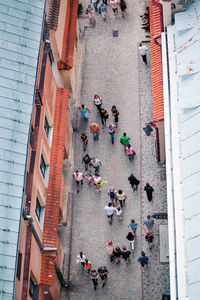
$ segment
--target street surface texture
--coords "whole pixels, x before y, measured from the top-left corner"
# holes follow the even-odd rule
[[[163,179],[163,168],[156,162],[155,139],[155,132],[150,136],[146,136],[143,128],[146,122],[153,119],[151,83],[150,50],[149,43],[144,44],[148,47],[148,66],[144,64],[138,52],[138,44],[144,35],[140,27],[140,16],[144,10],[144,1],[127,0],[128,10],[124,20],[121,16],[121,10],[115,20],[110,5],[108,9],[107,21],[103,22],[101,15],[95,14],[96,26],[91,28],[87,19],[83,18],[79,19],[81,31],[85,30],[84,37],[85,50],[83,66],[83,79],[80,104],[86,104],[91,111],[88,122],[83,120],[77,109],[77,120],[75,136],[75,156],[74,169],[85,173],[84,167],[81,163],[82,157],[87,153],[91,156],[99,159],[102,163],[100,174],[103,180],[108,182],[101,187],[101,191],[97,193],[92,186],[88,186],[85,180],[79,194],[76,193],[76,187],[75,182],[72,210],[72,230],[70,263],[68,280],[69,288],[63,295],[63,299],[78,300],[98,299],[117,300],[162,300],[162,293],[169,293],[169,264],[161,264],[159,258],[159,224],[167,224],[166,220],[155,220],[154,231],[155,238],[152,252],[150,252],[144,238],[147,228],[139,226],[135,242],[135,257],[131,257],[131,262],[127,267],[123,259],[118,266],[109,260],[105,245],[108,240],[113,240],[115,246],[129,246],[126,236],[129,231],[128,224],[133,217],[140,226],[148,214],[167,211],[166,200],[166,183]],[[101,129],[99,141],[94,141],[89,131],[89,126],[93,121],[101,125],[99,113],[92,103],[93,95],[97,94],[103,99],[103,106],[109,113],[108,124],[115,122],[110,111],[112,105],[116,105],[119,110],[119,125],[116,131],[114,145],[112,145],[110,137],[106,129]],[[123,222],[119,221],[115,214],[111,227],[108,223],[104,208],[109,201],[107,191],[112,184],[117,190],[122,189],[127,195],[126,205],[123,210]],[[101,266],[107,266],[109,272],[106,284],[102,289],[100,280],[96,291],[94,291],[92,281],[87,275],[86,270],[82,270],[80,264],[76,264],[76,257],[81,250],[92,261],[92,269],[97,269]],[[124,131],[131,137],[131,144],[137,154],[133,162],[129,161],[119,141]],[[141,274],[141,268],[137,261],[142,249],[150,259],[150,267]],[[154,187],[153,201],[149,203],[143,189],[147,181]],[[127,179],[132,172],[140,181],[140,186],[134,193]],[[89,138],[88,151],[83,152],[80,137],[83,132],[87,134]],[[112,37],[112,30],[118,30],[118,37]],[[82,1],[83,7],[87,5],[87,1]]]

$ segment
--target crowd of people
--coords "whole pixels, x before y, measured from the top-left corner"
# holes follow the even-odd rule
[[[99,158],[93,157],[88,154],[83,155],[82,162],[86,173],[76,170],[73,175],[77,188],[77,194],[80,190],[80,185],[83,185],[85,179],[89,186],[93,186],[97,192],[101,192],[101,185],[108,183],[100,177],[100,171],[102,167],[102,163]],[[106,242],[105,247],[112,263],[120,264],[122,259],[128,267],[132,255],[134,257],[136,234],[138,226],[139,226],[135,219],[131,219],[128,225],[129,231],[125,237],[129,244],[129,249],[124,245],[120,246],[113,243],[112,239]],[[92,100],[92,103],[97,110],[102,124],[102,129],[106,128],[107,131],[111,139],[111,143],[115,144],[115,133],[118,127],[119,117],[120,113],[116,105],[112,105],[109,112],[103,107],[103,101],[99,95],[95,94]],[[107,194],[110,200],[104,208],[110,227],[112,225],[113,217],[114,215],[121,222],[123,222],[123,209],[126,204],[127,194],[121,189],[116,190],[114,186],[110,186],[107,192]],[[99,277],[102,282],[102,289],[105,286],[107,277],[109,272],[107,266],[100,266],[98,269],[92,268],[92,263],[86,255],[81,251],[77,256],[76,263],[80,263],[82,268],[86,270],[92,281],[94,286],[94,291],[97,288]],[[106,20],[107,6],[108,5],[107,0],[97,1],[99,0],[91,0],[86,10],[86,15],[87,13],[91,24],[93,21],[93,12],[100,13],[103,19]],[[141,225],[142,226],[146,226],[147,230],[145,238],[149,246],[149,250],[152,251],[154,238],[153,231],[154,220],[149,214]],[[123,147],[129,161],[133,161],[136,156],[136,153],[131,145],[131,138],[124,132],[119,141]],[[116,17],[119,6],[124,18],[127,7],[125,0],[110,0],[114,16]],[[89,126],[94,141],[98,141],[101,130],[101,126],[97,122],[92,122]],[[138,257],[137,262],[141,265],[142,273],[149,265],[149,258],[143,250],[140,257]],[[137,190],[140,182],[132,172],[128,178],[128,180],[134,193]],[[82,118],[88,122],[91,111],[84,103],[79,108]],[[152,201],[154,189],[149,183],[146,183],[144,190],[146,192],[148,201]],[[87,150],[89,137],[83,132],[80,138],[82,143],[84,153]],[[140,43],[139,48],[139,52],[141,55],[144,62],[147,63],[146,54],[147,48]],[[108,125],[109,113],[111,113],[113,120]],[[144,16],[144,20],[147,20],[148,9],[146,9]]]

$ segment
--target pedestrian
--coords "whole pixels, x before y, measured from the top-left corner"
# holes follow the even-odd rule
[[[131,173],[128,179],[128,181],[129,181],[131,186],[133,190],[134,191],[138,189],[138,184],[139,186],[140,182],[133,174],[134,173]]]
[[[150,251],[152,251],[152,245],[154,237],[152,233],[152,231],[150,231],[146,233],[145,240],[148,242]]]
[[[101,106],[103,103],[102,99],[97,95],[94,95],[93,103],[97,108],[99,112],[101,110]]]
[[[100,13],[104,21],[106,21],[107,7],[103,2],[100,4],[99,10],[99,14]]]
[[[112,115],[113,115],[115,119],[115,124],[117,128],[118,126],[118,120],[119,112],[116,106],[114,104],[111,109]]]
[[[112,222],[113,214],[115,210],[114,206],[113,208],[111,201],[109,204],[108,202],[108,205],[104,207],[104,212],[105,210],[108,218],[109,224],[112,225]]]
[[[85,133],[82,133],[81,138],[80,138],[83,144],[83,151],[86,151],[87,146],[88,142],[88,138]]]
[[[115,206],[116,197],[117,191],[113,188],[115,187],[111,186],[107,193],[108,193],[108,196],[110,196],[110,200],[111,200],[113,206]]]
[[[114,144],[114,140],[115,130],[116,126],[113,124],[109,124],[108,126],[107,124],[107,128],[109,135],[110,133],[111,139],[112,144]]]
[[[98,283],[98,274],[96,270],[92,270],[90,274],[90,276],[92,280],[94,287],[94,289],[95,291]]]
[[[130,227],[134,235],[136,235],[136,231],[138,226],[137,222],[136,224],[134,219],[131,219],[131,221],[128,226],[129,227]]]
[[[132,161],[136,154],[136,153],[133,148],[133,146],[132,148],[130,144],[128,144],[128,146],[124,149],[126,150],[126,154],[127,154],[130,161]]]
[[[137,261],[141,264],[142,270],[143,273],[144,271],[144,266],[146,265],[148,268],[149,264],[149,257],[145,255],[145,252],[143,251],[142,250],[141,255],[138,259]]]
[[[146,225],[147,229],[152,232],[154,223],[154,221],[153,217],[152,217],[149,215],[147,215],[147,219],[144,220],[143,224],[141,224],[141,226]]]
[[[98,9],[98,2],[100,1],[96,0],[91,0],[92,3],[95,11],[96,13]]]
[[[105,279],[107,279],[107,277],[108,271],[106,266],[102,267],[101,266],[98,270],[98,272],[102,281],[102,289],[105,285]]]
[[[101,185],[101,181],[102,183],[101,177],[97,174],[95,174],[93,178],[94,186],[94,187],[98,193],[101,189],[100,187]]]
[[[82,104],[79,108],[79,109],[81,112],[82,117],[87,120],[88,120],[88,113],[90,113],[90,111],[88,107],[86,105]]]
[[[90,165],[95,169],[95,174],[99,174],[100,168],[101,166],[102,168],[102,164],[100,160],[96,158],[92,158],[91,163],[90,161]]]
[[[125,131],[120,139],[120,143],[124,146],[124,150],[126,151],[126,147],[127,147],[129,143],[130,137],[126,135]]]
[[[85,267],[88,273],[88,277],[89,276],[91,269],[92,265],[88,258],[86,258],[85,261]]]
[[[103,129],[105,124],[106,125],[107,120],[109,117],[109,115],[105,109],[101,108],[100,110],[100,114],[102,123],[102,127]]]
[[[121,251],[120,247],[116,246],[118,247],[115,247],[113,254],[115,259],[116,264],[119,264],[121,260]]]
[[[147,64],[147,60],[146,55],[148,50],[147,47],[142,45],[142,43],[139,43],[139,52],[145,64]]]
[[[79,263],[81,263],[82,270],[85,266],[85,263],[86,257],[83,253],[82,250],[77,256],[76,261],[77,265]]]
[[[128,261],[130,261],[130,257],[131,253],[130,250],[127,250],[125,245],[124,247],[123,245],[121,252],[121,258],[123,258],[127,266],[128,266]]]
[[[131,232],[129,232],[127,236],[126,237],[126,238],[129,242],[130,243],[131,255],[134,256],[134,241],[135,237],[133,233]]]
[[[122,17],[125,17],[125,12],[127,8],[127,6],[125,0],[120,0],[120,3],[119,3],[122,14]]]
[[[84,162],[85,167],[85,171],[89,170],[88,169],[88,167],[91,161],[91,157],[87,154],[82,158],[82,165]]]
[[[116,196],[117,200],[119,200],[121,206],[122,208],[125,203],[125,201],[127,198],[126,194],[121,190],[118,190],[118,192]]]
[[[92,24],[94,22],[94,18],[93,15],[94,11],[90,4],[89,4],[87,8],[86,9],[85,13],[88,14],[89,19],[89,23]]]
[[[116,15],[116,14],[118,10],[118,0],[110,0],[110,1],[112,8],[114,16],[115,19]]]
[[[124,220],[123,219],[122,213],[123,214],[122,208],[119,204],[115,209],[116,214],[120,221]]]
[[[76,182],[77,186],[77,193],[79,193],[79,184],[81,181],[81,185],[83,185],[83,180],[84,176],[83,173],[82,173],[77,170],[75,171],[77,172],[74,172],[73,176]]]
[[[93,135],[94,140],[98,140],[99,138],[100,131],[100,127],[97,123],[93,122],[90,126],[90,131]]]
[[[93,180],[93,176],[89,173],[88,173],[85,175],[85,179],[87,179],[88,186],[89,185],[91,184]]]
[[[111,263],[114,259],[113,250],[114,252],[114,245],[112,240],[108,240],[110,241],[106,242],[106,248],[108,253],[110,257],[110,258]]]
[[[145,192],[146,190],[147,197],[149,201],[152,201],[152,195],[154,191],[153,187],[149,185],[151,184],[147,183],[146,182],[146,186],[144,188]]]

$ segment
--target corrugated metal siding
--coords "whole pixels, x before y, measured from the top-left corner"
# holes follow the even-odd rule
[[[27,146],[29,134],[29,127],[31,116],[38,56],[39,50],[45,0],[23,0],[19,1],[13,0],[0,0],[0,34],[1,38],[0,43],[0,92],[1,96],[0,107],[0,207],[0,264],[1,268],[0,277],[0,299],[14,299],[15,277],[15,272],[21,213],[21,208],[23,199],[24,177],[27,152]]]

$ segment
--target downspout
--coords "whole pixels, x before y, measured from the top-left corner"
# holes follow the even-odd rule
[[[156,133],[156,139],[157,143],[156,141],[157,155],[157,160],[159,163],[160,159],[160,148],[159,135],[159,131],[157,126],[156,125],[157,122],[161,122],[164,121],[164,117],[160,117],[162,118],[158,118],[151,121],[149,123],[154,129],[155,127]]]

